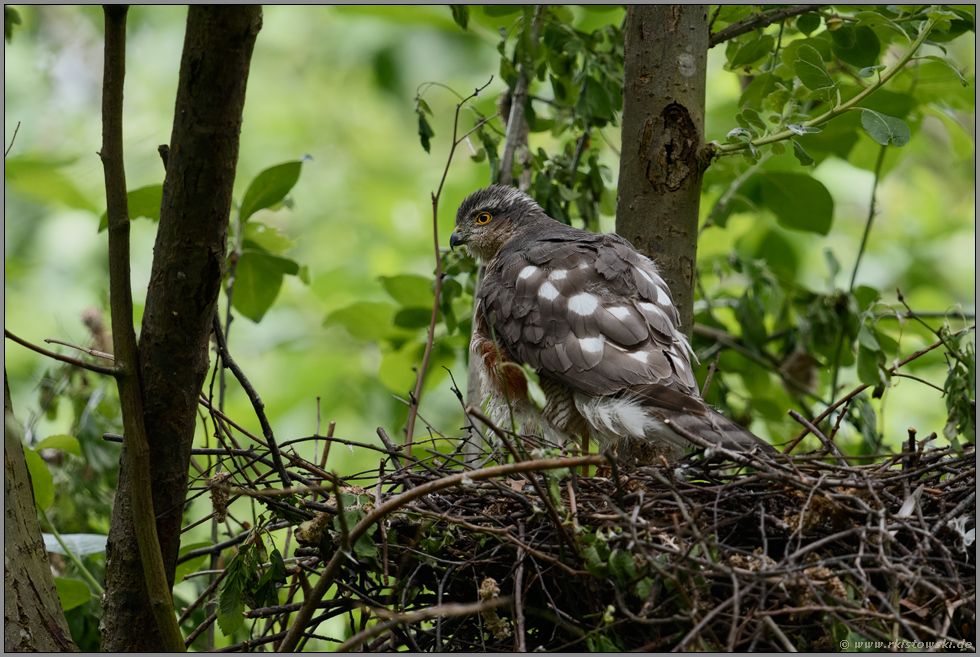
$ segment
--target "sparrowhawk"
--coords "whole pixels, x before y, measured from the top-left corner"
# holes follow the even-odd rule
[[[459,207],[450,246],[464,245],[485,264],[485,277],[476,299],[475,327],[470,354],[478,359],[483,395],[489,397],[492,419],[504,427],[511,411],[529,433],[539,424],[546,437],[565,441],[575,436],[595,440],[600,449],[618,445],[619,453],[647,463],[661,455],[675,460],[692,444],[669,427],[672,423],[727,449],[774,451],[772,447],[708,406],[700,397],[690,362],[693,351],[679,328],[679,317],[669,290],[652,261],[639,253],[628,241],[614,234],[596,234],[552,220],[530,196],[513,188],[495,185],[471,193]],[[530,365],[537,373],[547,402],[540,411],[528,398],[528,383],[521,368],[503,363]]]

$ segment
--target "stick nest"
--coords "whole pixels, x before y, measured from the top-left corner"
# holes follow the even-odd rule
[[[935,449],[885,457],[869,464],[851,465],[843,458],[752,455],[742,466],[701,460],[636,468],[614,463],[590,478],[577,475],[569,459],[512,464],[526,469],[518,474],[479,479],[480,469],[460,478],[460,460],[432,458],[428,463],[391,463],[388,474],[372,473],[372,490],[357,487],[366,477],[348,478],[315,519],[296,531],[303,570],[317,572],[339,549],[347,554],[335,571],[336,599],[321,601],[314,623],[339,614],[349,615],[351,636],[342,649],[438,651],[725,650],[833,650],[867,640],[895,649],[976,641],[975,450],[960,452]],[[385,504],[395,506],[357,536],[356,525]]]

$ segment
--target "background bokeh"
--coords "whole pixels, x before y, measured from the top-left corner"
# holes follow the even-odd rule
[[[311,284],[287,275],[277,302],[259,324],[238,317],[230,330],[230,348],[263,399],[279,441],[313,434],[319,413],[323,424],[336,421],[338,437],[374,443],[379,425],[398,440],[407,410],[392,395],[407,397],[412,374],[379,379],[384,347],[350,334],[342,324],[325,322],[328,315],[357,301],[391,301],[379,277],[410,274],[432,277],[432,197],[446,164],[457,96],[441,86],[428,87],[424,97],[434,114],[431,154],[420,147],[414,98],[421,84],[436,81],[464,95],[494,79],[473,106],[491,116],[501,90],[497,44],[514,19],[473,8],[467,32],[454,23],[448,7],[265,7],[248,85],[235,198],[240,201],[250,179],[271,165],[310,155],[292,195],[292,207],[260,217],[298,241],[289,256],[311,269]],[[86,307],[108,308],[107,234],[96,232],[105,205],[102,168],[97,154],[101,141],[102,12],[98,7],[20,6],[23,24],[5,46],[5,145],[21,125],[9,157],[17,162],[16,177],[5,167],[4,214],[4,327],[36,343],[50,337],[87,345],[90,339],[81,318]],[[975,207],[974,40],[966,38],[952,43],[950,54],[971,81],[962,99],[946,98],[950,113],[923,116],[908,146],[891,150],[878,196],[879,211],[857,281],[881,289],[891,305],[898,287],[914,309],[942,313],[975,310]],[[771,217],[745,213],[730,217],[727,227],[706,229],[699,246],[700,267],[735,253],[747,258],[765,254],[770,235],[781,235],[779,258],[792,260],[799,282],[813,289],[833,289],[823,250],[830,247],[843,267],[835,286],[845,288],[866,220],[877,146],[868,138],[844,161],[830,156],[812,174],[827,186],[835,200],[835,225],[826,238],[779,229]],[[125,106],[125,159],[129,189],[162,182],[164,172],[156,146],[169,142],[186,10],[172,5],[130,9]],[[5,362],[16,414],[30,425],[29,442],[69,431],[76,417],[63,399],[53,412],[38,412],[41,381],[56,367],[39,356],[5,340]],[[897,380],[877,405],[888,441],[896,447],[908,426],[941,433],[946,411],[940,391]],[[709,53],[707,137],[721,140],[732,127],[741,88],[737,77],[724,70],[721,48]],[[465,145],[456,153],[439,206],[438,227],[442,246],[447,245],[456,207],[466,194],[489,181],[488,163],[475,161]],[[464,414],[438,366],[420,405],[424,420],[449,435],[458,435]],[[149,278],[155,225],[144,219],[133,222],[132,281],[138,316]],[[572,8],[577,26],[586,31],[623,20],[623,8]],[[377,466],[375,455],[334,448],[329,466],[345,473]],[[619,131],[610,125],[592,143],[615,177],[618,167]],[[259,430],[246,397],[232,384],[226,406],[228,414],[250,429]],[[946,368],[938,352],[919,375],[941,386]],[[932,341],[928,335],[910,328],[901,345],[904,356]],[[461,344],[450,363],[457,382],[465,388],[465,362]],[[705,217],[719,192],[706,193],[701,212]],[[530,145],[551,143],[548,133],[534,133]],[[464,109],[461,124],[472,127],[475,115]],[[603,229],[613,230],[614,218],[603,217]],[[842,382],[857,381],[852,371],[845,371]]]

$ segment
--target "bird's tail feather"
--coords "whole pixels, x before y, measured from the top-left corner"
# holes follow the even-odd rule
[[[659,384],[644,384],[630,388],[629,393],[642,401],[645,407],[658,419],[697,435],[723,448],[740,452],[750,451],[754,448],[767,453],[777,453],[776,449],[752,433],[713,409],[700,399],[674,390]]]

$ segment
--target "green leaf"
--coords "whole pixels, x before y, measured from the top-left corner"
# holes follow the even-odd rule
[[[881,44],[876,34],[870,27],[864,26],[852,27],[846,26],[831,32],[834,54],[843,61],[854,66],[861,67],[871,66],[875,64],[881,51]]]
[[[862,383],[876,387],[885,383],[882,367],[881,369],[879,362],[883,360],[884,354],[879,351],[870,349],[862,344],[858,347],[857,370],[859,379]]]
[[[430,310],[435,298],[432,289],[433,282],[430,278],[416,275],[400,275],[396,276],[381,276],[380,280],[387,293],[402,306],[428,306]]]
[[[244,227],[243,239],[272,254],[281,255],[295,246],[296,242],[278,228],[266,225],[258,221],[251,221]]]
[[[130,220],[144,217],[159,222],[162,200],[163,186],[158,184],[132,190],[127,193],[127,203]],[[100,217],[99,232],[105,230],[108,226],[107,212],[103,212]]]
[[[794,155],[801,165],[806,166],[810,166],[814,164],[814,160],[795,139],[791,139],[794,150]]]
[[[532,402],[539,410],[544,408],[547,403],[547,399],[540,385],[539,376],[534,368],[527,364],[520,364],[519,366],[523,373],[528,387],[528,396]],[[515,365],[506,365],[509,367]]]
[[[823,184],[808,175],[783,172],[768,172],[761,177],[761,202],[775,214],[779,224],[785,228],[827,235],[833,220],[833,200],[829,192]]]
[[[4,177],[6,185],[36,202],[47,204],[55,203],[96,213],[96,207],[88,197],[82,193],[72,180],[61,171],[68,165],[72,164],[73,160],[47,160],[26,156],[7,157],[4,162]]]
[[[912,40],[904,29],[881,13],[874,11],[861,11],[854,14],[854,18],[859,20],[858,26],[876,27],[875,26],[888,28],[902,35],[910,44]]]
[[[34,451],[24,446],[25,459],[31,479],[36,507],[40,510],[46,510],[54,501],[53,478],[43,459]]]
[[[884,65],[875,65],[866,67],[860,69],[857,73],[860,77],[866,78],[870,78],[874,75],[876,71],[885,69],[888,67]]]
[[[798,16],[796,24],[798,30],[803,34],[808,36],[820,27],[821,21],[820,15],[816,13],[809,13]]]
[[[837,85],[828,71],[820,54],[816,49],[808,45],[802,45],[797,52],[798,59],[793,64],[794,71],[806,87],[814,91],[833,89]]]
[[[210,556],[206,554],[201,555],[179,563],[176,568],[175,580],[175,584],[181,582],[188,575],[201,569],[205,562]],[[181,557],[193,550],[208,547],[214,544],[209,541],[180,545],[178,556]]]
[[[375,340],[390,336],[393,330],[392,320],[397,308],[392,303],[362,301],[332,312],[325,320],[325,324],[339,324],[345,327],[351,335],[357,338],[367,340]]]
[[[393,324],[398,327],[408,329],[412,329],[427,328],[431,321],[432,309],[423,307],[414,307],[410,308],[401,308],[395,315],[393,319]]]
[[[80,580],[58,577],[54,577],[54,581],[62,608],[65,611],[75,608],[85,603],[92,597],[92,593],[88,585]]]
[[[378,546],[368,534],[362,534],[354,544],[353,549],[354,553],[359,557],[364,558],[375,558],[378,554]]]
[[[21,25],[22,21],[19,12],[13,7],[5,4],[4,9],[4,37],[6,41],[10,42],[12,38],[13,28],[16,25]]]
[[[891,144],[900,147],[908,143],[911,138],[910,128],[903,120],[876,112],[872,110],[863,110],[861,117],[862,126],[875,141],[884,146]]]
[[[825,247],[823,252],[826,263],[827,263],[830,280],[832,285],[840,271],[841,267],[839,262],[829,247]]]
[[[37,452],[43,449],[56,449],[81,456],[81,448],[78,439],[68,434],[56,434],[46,438],[33,448]]]
[[[242,253],[237,263],[233,297],[233,305],[241,314],[257,323],[261,320],[274,302],[282,285],[284,269],[291,269],[284,263],[291,262],[295,269],[293,273],[298,273],[298,265],[291,261],[260,251],[249,250]]]
[[[236,573],[230,573],[222,583],[219,595],[219,606],[217,620],[223,635],[230,636],[244,625],[244,612],[244,579]]]
[[[875,337],[874,332],[867,324],[862,324],[859,329],[858,336],[859,345],[874,352],[881,352],[881,347]]]
[[[970,83],[964,76],[962,72],[951,62],[948,59],[934,55],[923,56],[915,59],[923,59],[937,62],[949,69],[956,75],[963,87],[968,87]]]
[[[435,134],[423,112],[418,112],[418,133],[421,145],[428,154],[430,151],[431,143],[431,139]]]
[[[880,298],[880,293],[877,289],[867,286],[858,286],[853,290],[853,294],[857,303],[858,309],[862,312],[870,308],[872,304]]]
[[[751,41],[740,47],[729,61],[729,67],[731,70],[748,67],[766,57],[773,49],[775,45],[775,40],[773,36],[769,35],[764,35]]]
[[[609,567],[611,574],[623,581],[627,581],[633,579],[637,574],[631,552],[618,549],[611,554],[609,561]]]
[[[465,5],[449,5],[455,22],[464,30],[466,31],[469,17],[469,8]]]
[[[242,223],[246,222],[254,213],[262,209],[269,208],[281,202],[294,186],[298,180],[301,171],[303,160],[296,160],[273,166],[261,172],[250,184],[246,192],[241,205],[239,217]]]

